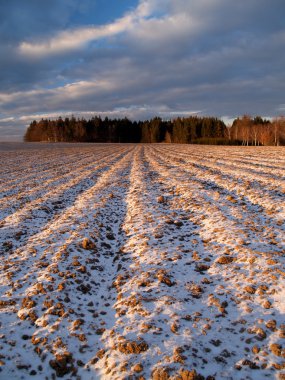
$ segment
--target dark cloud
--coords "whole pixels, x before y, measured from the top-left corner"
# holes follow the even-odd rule
[[[32,40],[66,27],[72,14],[76,9],[77,2],[73,0],[51,0],[47,1],[29,0],[9,0],[9,1],[0,1],[0,33],[1,41],[8,44],[28,39]]]
[[[140,2],[141,8],[128,12],[129,18],[115,21],[111,27],[102,25],[101,30],[90,26],[90,18],[83,16],[95,10],[95,3],[90,1],[51,0],[47,2],[10,0],[9,2],[0,2],[0,116],[1,136],[9,128],[11,136],[23,133],[25,126],[34,115],[47,114],[82,113],[95,112],[143,118],[158,114],[166,116],[199,112],[209,115],[233,117],[245,113],[275,116],[284,109],[285,77],[285,32],[284,19],[285,5],[283,0],[252,0],[248,2],[235,2],[231,0],[191,0],[164,0],[146,0]],[[70,48],[69,34],[63,31],[69,31],[77,42]],[[20,49],[23,43],[28,43],[26,50]]]

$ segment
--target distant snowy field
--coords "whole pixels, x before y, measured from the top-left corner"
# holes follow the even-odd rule
[[[1,173],[0,272],[0,379],[53,379],[57,377],[80,379],[136,379],[175,380],[206,379],[285,379],[285,222],[285,148],[217,147],[180,145],[43,144],[0,144]]]

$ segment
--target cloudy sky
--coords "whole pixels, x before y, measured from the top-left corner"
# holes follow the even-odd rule
[[[88,117],[95,114],[143,119],[156,115],[166,118],[195,114],[216,116],[229,120],[239,115],[247,114],[271,117],[285,114],[285,0],[77,0],[0,0],[0,140],[21,140],[27,125],[34,119],[72,114]]]

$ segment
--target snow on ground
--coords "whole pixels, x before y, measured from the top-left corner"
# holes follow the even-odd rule
[[[180,145],[38,144],[0,145],[1,152],[0,293],[0,379],[53,379],[59,377],[79,379],[153,379],[157,380],[224,379],[285,379],[285,270],[284,266],[285,240],[284,218],[285,214],[285,148],[216,147]]]

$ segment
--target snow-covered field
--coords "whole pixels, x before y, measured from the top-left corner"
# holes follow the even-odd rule
[[[285,379],[285,270],[284,265],[285,241],[285,148],[255,148],[172,145],[115,145],[101,144],[22,145],[0,145],[1,162],[0,283],[0,379],[51,379],[62,376],[67,379],[181,379]]]

